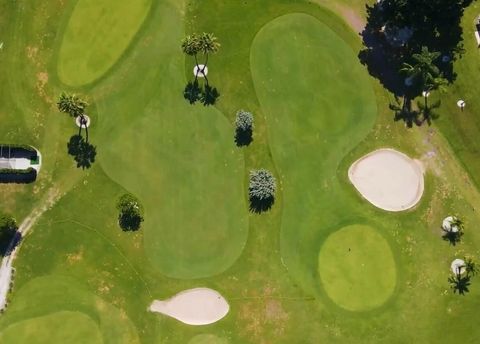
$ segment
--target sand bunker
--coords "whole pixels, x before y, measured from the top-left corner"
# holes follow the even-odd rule
[[[411,159],[404,154],[392,149],[379,149],[361,158],[352,164],[348,172],[349,178],[352,183],[365,199],[377,207],[389,211],[402,211],[411,208],[417,204],[421,198],[424,188],[423,170],[420,162]]]
[[[176,319],[186,324],[193,325],[206,325],[216,322],[225,317],[229,310],[229,305],[222,295],[216,291],[208,288],[196,288],[183,291],[177,294],[171,298],[164,301],[156,300],[150,305],[149,310],[153,312],[158,312]]]

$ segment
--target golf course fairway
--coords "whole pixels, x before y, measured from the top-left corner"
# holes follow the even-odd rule
[[[281,175],[285,201],[282,215],[281,234],[282,256],[290,271],[306,289],[312,290],[316,283],[314,276],[318,251],[316,244],[325,233],[321,230],[329,228],[337,223],[339,217],[351,216],[349,201],[340,192],[336,175],[338,166],[343,156],[359,142],[370,130],[376,117],[376,106],[374,94],[365,71],[358,63],[354,51],[342,38],[316,18],[305,14],[289,14],[273,20],[262,28],[255,38],[251,51],[251,66],[255,88],[269,127],[269,141],[273,156]]]

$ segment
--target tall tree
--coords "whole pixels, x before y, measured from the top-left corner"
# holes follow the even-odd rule
[[[204,55],[205,56],[204,69],[208,64],[208,60],[209,54],[212,54],[217,53],[221,45],[220,44],[217,37],[212,33],[207,33],[203,32],[199,38],[199,42],[200,50]]]
[[[439,52],[430,52],[427,47],[423,46],[420,53],[416,53],[412,55],[412,63],[404,62],[400,71],[410,78],[419,86],[421,90],[427,90],[427,87],[439,84],[442,77],[439,69],[434,62],[439,58],[440,54]]]
[[[59,111],[66,113],[76,119],[78,116],[80,119],[80,132],[84,125],[86,132],[86,137],[88,142],[88,135],[87,120],[85,114],[86,109],[89,104],[84,100],[74,94],[69,94],[62,92],[57,103],[57,108],[58,106]]]
[[[183,39],[181,44],[182,50],[186,55],[193,56],[195,60],[195,62],[197,69],[196,78],[196,80],[198,75],[199,69],[198,57],[197,56],[201,49],[199,36],[195,33],[192,34],[187,36]]]

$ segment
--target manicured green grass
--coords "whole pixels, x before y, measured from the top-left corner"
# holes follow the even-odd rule
[[[266,114],[270,146],[280,174],[285,202],[282,219],[282,255],[285,262],[309,290],[315,285],[315,281],[310,279],[315,268],[318,247],[312,247],[327,230],[338,223],[338,219],[352,214],[353,210],[342,198],[335,175],[339,164],[344,155],[362,139],[373,126],[376,114],[376,104],[372,87],[365,71],[358,64],[353,50],[334,31],[314,17],[303,14],[290,14],[276,19],[263,27],[254,40],[251,52],[251,62],[252,74],[259,101]],[[349,215],[342,214],[331,208],[340,206],[340,211]],[[294,264],[300,260],[301,264]]]
[[[319,272],[323,286],[331,299],[340,306],[346,309],[354,311],[363,311],[375,308],[383,304],[393,293],[396,282],[396,268],[392,252],[387,241],[373,228],[363,225],[352,225],[340,229],[329,236],[322,246],[319,256]]]
[[[66,141],[77,131],[70,118],[56,113],[54,101],[65,85],[55,78],[60,47],[75,1],[54,0],[23,5],[18,2],[0,3],[0,26],[5,44],[0,60],[8,68],[0,69],[1,134],[12,142],[32,144],[42,150],[44,163],[38,183],[22,188],[0,185],[0,205],[21,219],[42,202],[46,190],[57,190],[62,198],[40,218],[23,242],[16,266],[15,282],[6,313],[0,317],[0,335],[7,336],[15,326],[42,327],[41,317],[72,312],[93,322],[90,342],[100,333],[103,343],[383,343],[473,343],[480,335],[476,320],[480,303],[480,282],[474,276],[470,293],[460,298],[448,289],[449,264],[454,257],[478,253],[480,234],[474,227],[480,220],[472,208],[480,204],[479,191],[464,182],[466,175],[440,133],[424,128],[409,131],[392,121],[387,95],[359,64],[356,55],[360,45],[357,35],[337,16],[317,4],[301,0],[230,1],[220,0],[190,1],[156,0],[141,28],[119,53],[122,57],[97,80],[74,91],[85,92],[92,104],[90,139],[99,153],[91,170],[77,170],[66,152]],[[390,247],[396,266],[396,287],[386,284],[370,302],[353,312],[339,307],[322,282],[322,246],[353,223],[373,227],[376,235],[355,235],[348,239],[369,258],[371,247]],[[412,211],[394,214],[380,211],[363,200],[348,181],[346,172],[350,163],[371,150],[386,146],[399,149],[418,159],[434,149],[436,157],[423,160],[427,167],[426,192],[420,205]],[[166,299],[181,290],[205,285],[221,292],[231,304],[231,312],[218,323],[194,328],[146,310],[152,299]],[[209,80],[222,94],[215,107],[189,106],[181,96],[186,82],[192,78],[193,59],[182,57],[178,41],[191,31],[216,33],[223,44],[219,53],[210,57]],[[280,185],[272,211],[259,215],[247,214],[248,171],[264,167],[274,172]],[[116,199],[127,191],[137,195],[146,208],[145,221],[140,232],[122,233],[117,223]],[[234,147],[232,124],[237,109],[251,110],[255,116],[254,142],[247,148]],[[462,243],[452,248],[440,238],[439,223],[449,213],[459,214],[467,226]],[[352,270],[347,269],[331,282],[346,286]],[[360,1],[342,0],[342,6],[360,9]],[[63,326],[56,335],[71,335],[71,326]],[[341,300],[357,300],[363,293],[352,293]],[[321,2],[340,12],[333,1]],[[118,26],[102,35],[117,35]],[[78,78],[90,77],[79,69]],[[89,48],[80,55],[96,53]],[[335,249],[347,243],[345,238]]]
[[[78,87],[93,82],[109,70],[125,51],[147,16],[152,0],[141,0],[132,2],[128,0],[78,0],[74,8],[63,35],[62,43],[59,51],[58,62],[58,75],[61,81],[69,86]]]
[[[126,80],[119,84],[115,93],[97,101],[99,122],[98,137],[104,149],[100,157],[100,162],[108,175],[142,200],[146,210],[143,228],[146,251],[152,265],[165,275],[176,278],[198,278],[219,274],[231,266],[241,253],[247,239],[248,208],[244,196],[245,190],[243,178],[244,164],[242,152],[234,145],[234,129],[221,113],[213,107],[207,108],[199,104],[191,106],[182,98],[182,90],[185,85],[183,57],[178,46],[184,32],[179,28],[174,32],[175,22],[180,19],[172,9],[161,8],[163,20],[150,26],[149,47],[137,50]]]
[[[7,343],[23,343],[27,344],[42,343],[90,343],[94,344],[98,343],[102,343],[101,334],[94,321],[81,313],[75,312],[61,311],[55,313],[18,322],[6,328],[0,335],[0,341]]]

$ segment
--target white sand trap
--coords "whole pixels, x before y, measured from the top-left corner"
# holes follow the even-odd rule
[[[421,198],[424,190],[423,170],[420,162],[409,158],[408,156],[392,149],[379,149],[361,158],[352,164],[348,171],[349,179],[362,196],[375,206],[384,210],[391,211],[402,211],[411,208],[417,204]]]
[[[461,259],[456,259],[452,261],[451,265],[451,269],[454,274],[458,274],[458,273],[462,274],[465,273],[466,269],[465,265],[465,261]]]
[[[171,298],[164,301],[156,300],[150,305],[149,310],[153,312],[158,312],[176,319],[188,325],[205,325],[214,323],[226,316],[229,311],[229,305],[223,296],[216,291],[208,288],[196,288],[183,291],[177,294]]]

